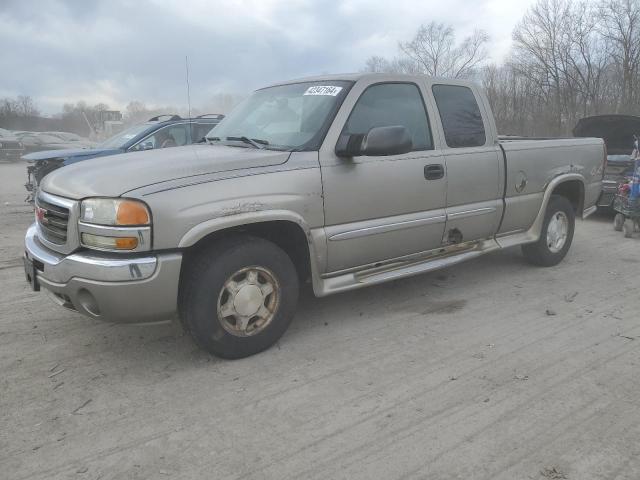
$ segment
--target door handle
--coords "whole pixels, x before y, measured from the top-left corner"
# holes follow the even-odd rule
[[[445,173],[444,166],[441,164],[431,164],[424,167],[424,175],[425,179],[430,180],[435,180],[443,178]]]

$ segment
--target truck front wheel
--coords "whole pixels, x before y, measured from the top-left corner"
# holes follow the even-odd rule
[[[297,303],[299,286],[296,270],[289,256],[275,244],[257,237],[243,236],[228,238],[215,243],[190,259],[183,274],[180,293],[180,313],[183,324],[200,347],[217,356],[230,359],[246,357],[264,350],[272,345],[284,334],[294,315]]]
[[[572,205],[568,199],[562,196],[556,195],[552,195],[549,201],[540,237],[536,243],[528,244],[523,246],[522,250],[526,260],[535,265],[542,266],[554,266],[561,262],[566,255],[571,245],[574,233],[575,223],[575,213]]]

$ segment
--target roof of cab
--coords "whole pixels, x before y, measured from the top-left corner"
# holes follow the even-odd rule
[[[385,81],[412,81],[428,79],[432,82],[441,82],[454,85],[469,85],[474,83],[468,80],[453,79],[440,77],[434,77],[426,75],[418,74],[386,73],[379,73],[361,72],[359,73],[332,74],[312,76],[282,81],[263,87],[264,88],[307,82],[332,81],[347,81],[356,82],[360,80]]]

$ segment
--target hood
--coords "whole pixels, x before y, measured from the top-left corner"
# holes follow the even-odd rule
[[[574,137],[594,137],[603,138],[607,147],[608,154],[613,155],[630,155],[633,149],[633,135],[640,135],[640,117],[628,115],[615,115],[611,114],[588,117],[580,119],[573,130]]]
[[[60,159],[65,160],[65,163],[74,163],[74,162],[105,155],[111,155],[116,153],[120,153],[120,150],[108,149],[89,149],[75,148],[73,149],[60,149],[40,151],[28,154],[21,157],[24,160],[30,162],[35,162],[54,159]]]
[[[277,151],[218,145],[199,144],[179,147],[128,153],[99,158],[75,164],[56,170],[45,177],[41,186],[43,191],[69,198],[77,199],[93,196],[104,196],[115,197],[139,188],[183,178],[189,178],[201,175],[282,164],[289,158],[290,153]]]

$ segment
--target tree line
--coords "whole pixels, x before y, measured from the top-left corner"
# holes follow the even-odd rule
[[[536,136],[569,136],[578,119],[586,116],[610,113],[640,115],[640,0],[538,0],[524,15],[514,28],[510,55],[500,64],[489,62],[489,35],[480,29],[459,41],[452,26],[435,22],[421,26],[410,40],[398,42],[398,56],[390,59],[374,55],[365,61],[364,71],[416,73],[453,78],[470,78],[483,86],[493,110],[500,133]],[[91,124],[99,125],[103,112],[110,109],[106,104],[89,105],[81,101],[74,104],[65,104],[61,113],[54,116],[57,127],[83,134],[100,135]],[[38,108],[29,96],[0,99],[0,127],[31,130],[29,125],[48,120],[39,117]],[[123,114],[125,124],[139,122],[162,113],[179,113],[186,117],[186,108],[162,107],[148,107],[137,100],[128,104]],[[219,94],[211,99],[207,105],[192,109],[191,114],[210,113],[226,113],[242,99],[241,95]],[[48,123],[45,129],[54,129]]]
[[[454,78],[471,78],[483,86],[493,110],[500,133],[537,136],[550,135],[570,135],[578,119],[586,116],[610,113],[640,115],[640,0],[602,0],[596,1],[540,0],[528,9],[513,31],[511,52],[503,64],[489,63],[488,35],[480,29],[458,43],[452,26],[434,22],[421,26],[411,41],[399,43],[399,55],[391,60],[374,55],[366,61],[364,71],[415,73]]]
[[[244,98],[244,95],[219,93],[213,96],[203,105],[194,106],[189,113],[188,107],[162,106],[147,106],[143,101],[130,101],[120,115],[113,116],[114,112],[109,105],[102,103],[92,105],[83,100],[73,103],[64,103],[62,111],[49,117],[42,117],[33,99],[28,96],[24,96],[0,98],[0,127],[12,130],[45,131],[59,130],[73,132],[94,139],[102,140],[112,132],[104,127],[105,120],[121,120],[124,128],[130,125],[147,121],[151,118],[160,115],[177,114],[187,118],[190,112],[192,117],[212,113],[227,113]]]

